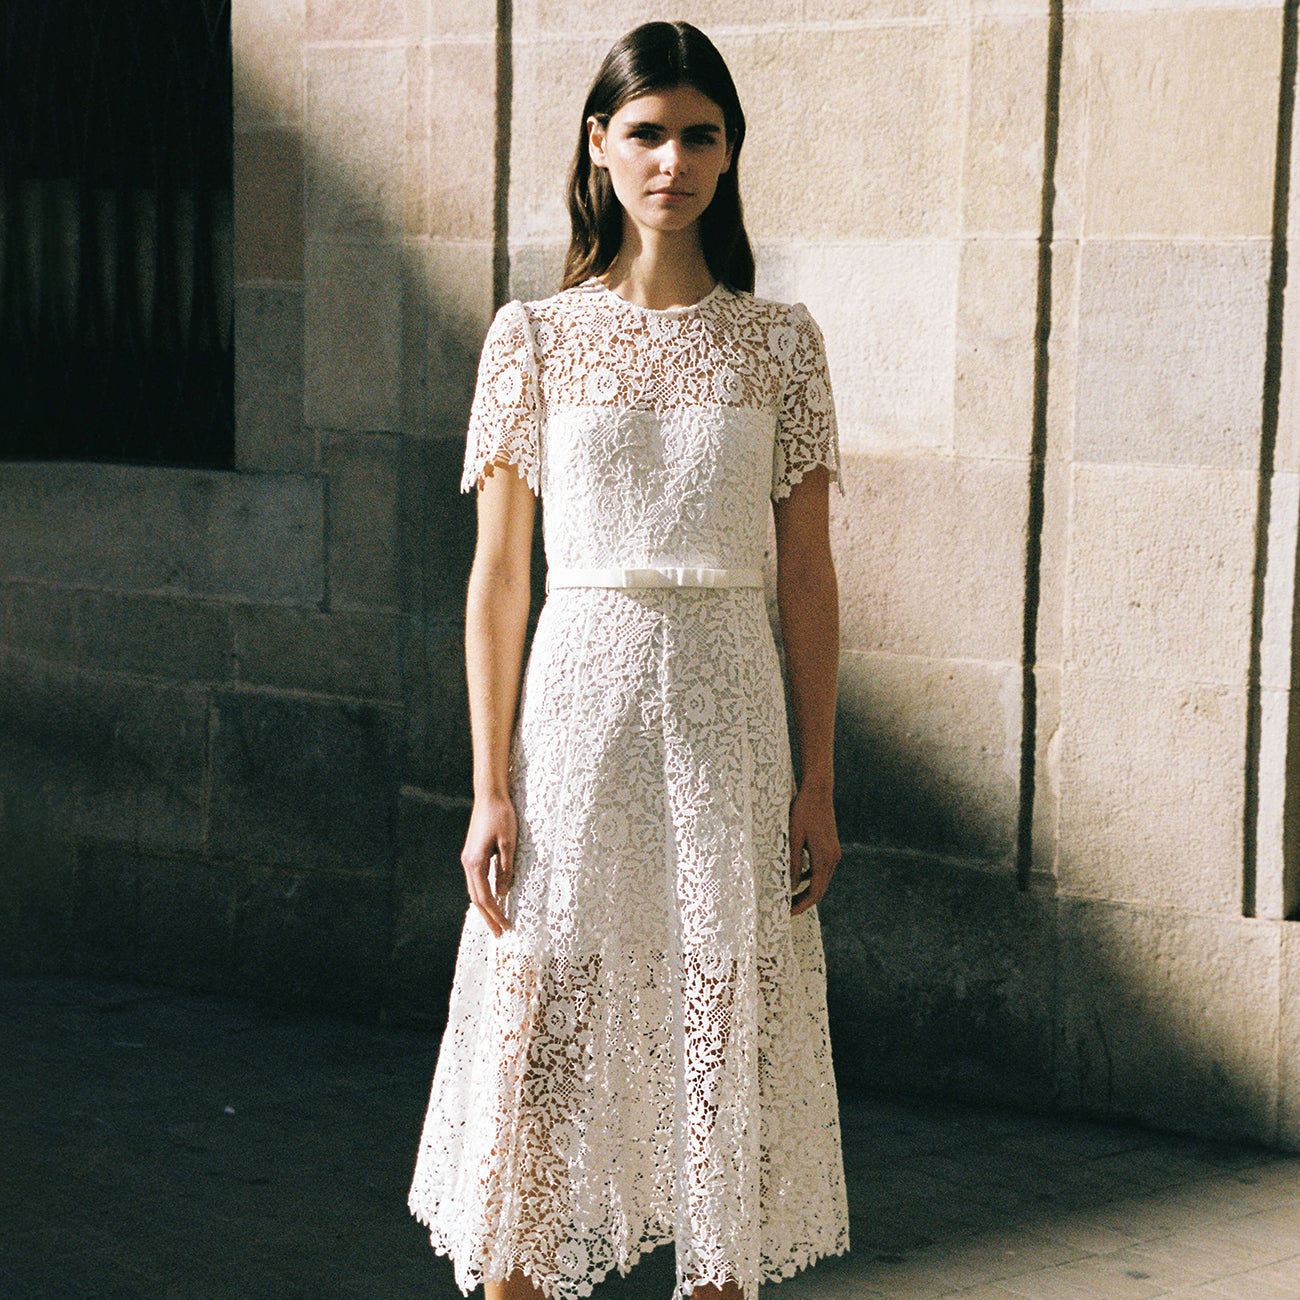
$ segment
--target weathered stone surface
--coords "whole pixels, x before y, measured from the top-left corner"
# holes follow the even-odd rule
[[[234,268],[236,281],[258,280],[301,281],[303,270],[303,142],[299,131],[267,130],[252,132],[238,132],[234,135],[233,168],[234,211]]]
[[[1018,806],[1020,673],[1014,666],[971,662],[939,662],[851,652],[842,656],[836,728],[836,800],[843,840],[1009,867],[1014,852]]]
[[[573,5],[569,0],[530,0],[513,6],[514,29],[521,39],[530,41],[558,35],[587,37],[593,44],[594,59],[585,70],[588,82],[593,79],[597,68],[607,49],[618,36],[647,20],[647,10],[635,0],[615,0],[600,6]],[[773,0],[772,4],[758,0],[704,0],[691,6],[689,20],[707,32],[727,57],[735,38],[730,28],[795,23],[803,16],[797,0]]]
[[[1281,9],[1226,9],[1110,14],[1079,20],[1088,49],[1087,229],[1098,235],[1222,238],[1268,235],[1271,221],[1273,165],[1281,56]]]
[[[1066,647],[1069,661],[1078,667],[1118,676],[1144,676],[1229,685],[1244,684],[1249,658],[1257,485],[1248,473],[1136,466],[1078,466],[1074,474],[1068,582],[1069,622]]]
[[[231,969],[235,956],[232,929],[233,904],[235,896],[234,879],[229,866],[189,859],[143,857],[133,864],[137,885],[137,913],[134,926],[135,946],[130,966],[122,974],[152,982],[211,989],[231,987]]]
[[[105,845],[91,845],[82,848],[76,853],[74,907],[71,919],[76,955],[75,967],[80,973],[104,976],[126,977],[138,973],[140,880],[142,857],[136,850]]]
[[[775,297],[805,301],[824,333],[843,446],[847,451],[909,451],[952,448],[959,247],[951,241],[892,242],[786,248],[769,273]]]
[[[78,594],[76,610],[77,630],[77,658],[83,665],[107,671],[139,674],[183,682],[225,682],[232,676],[230,606],[201,601],[85,591]]]
[[[304,404],[307,423],[319,427],[391,432],[400,430],[403,307],[405,274],[397,248],[384,244],[308,241],[305,303]]]
[[[74,611],[77,597],[74,592],[30,583],[12,582],[0,586],[0,646],[51,660],[69,662],[75,658],[76,646]]]
[[[490,243],[408,239],[404,246],[402,370],[402,423],[407,433],[453,439],[463,448],[482,342],[493,315],[493,252]]]
[[[1242,822],[1246,705],[1244,689],[1130,677],[1109,677],[1067,668],[1062,685],[1060,769],[1061,808],[1060,883],[1067,892],[1132,904],[1174,905],[1192,912],[1240,915],[1242,900]]]
[[[839,1077],[852,1085],[941,1094],[1004,1104],[1046,1105],[1052,1097],[1054,902],[1019,892],[1011,879],[915,857],[850,848],[819,910],[827,959],[832,1035]]]
[[[469,729],[462,618],[426,622],[423,627],[411,627],[407,638],[405,657],[407,668],[406,727],[406,770],[410,780],[422,788],[455,797],[467,796],[472,786],[472,760]]]
[[[369,41],[396,38],[406,32],[407,8],[406,0],[306,0],[305,35],[308,42]]]
[[[772,27],[734,38],[726,49],[749,121],[740,172],[749,230],[762,241],[786,238],[811,241],[920,240],[955,236],[959,231],[963,132],[955,127],[963,115],[962,96],[968,37],[965,23],[871,25],[813,30]],[[795,68],[816,69],[815,82],[790,72]],[[833,153],[809,144],[832,139]],[[871,70],[865,87],[863,69]]]
[[[957,308],[954,419],[954,445],[959,454],[1028,458],[1033,438],[1038,245],[1024,240],[967,240],[962,246]]]
[[[231,15],[234,87],[234,122],[236,131],[262,130],[301,126],[303,118],[302,50],[305,33],[305,0],[261,0],[257,3],[234,5]]]
[[[329,476],[329,587],[331,607],[346,608],[396,609],[397,603],[397,516],[399,439],[389,436],[354,434],[327,434],[322,441],[322,468]]]
[[[469,36],[486,36],[494,34],[496,19],[496,0],[407,0],[407,31],[415,39],[465,38]],[[520,22],[517,13],[515,23]]]
[[[1195,916],[1181,910],[1145,910],[1092,901],[1060,899],[1058,1072],[1059,1093],[1066,1105],[1116,1117],[1131,1117],[1156,1126],[1219,1136],[1273,1140],[1276,1122],[1279,967],[1278,925],[1232,917]]]
[[[289,1004],[322,1006],[356,1015],[374,1016],[379,1008],[391,925],[390,880],[386,875],[249,868],[237,882],[233,907],[231,988],[235,991]]]
[[[394,928],[384,1001],[386,1015],[399,1022],[441,1028],[445,1023],[458,943],[468,904],[464,878],[459,859],[469,819],[468,801],[458,803],[407,787],[400,801]]]
[[[400,656],[401,622],[397,615],[386,612],[354,611],[319,611],[271,606],[239,605],[232,609],[234,655],[240,682],[283,689],[397,702],[401,694]]]
[[[235,290],[235,361],[236,461],[241,470],[312,472],[316,467],[316,438],[303,425],[304,292],[300,286],[245,284]]]
[[[1300,1150],[1300,926],[1294,921],[1278,923],[1280,949],[1278,1070],[1279,1074],[1278,1143],[1289,1149]]]
[[[1035,763],[1032,796],[1031,865],[1032,887],[1053,890],[1059,869],[1060,825],[1060,801],[1061,797],[1059,751],[1061,742],[1061,668],[1039,662],[1034,674],[1036,706],[1035,725]]]
[[[1027,470],[1023,463],[952,458],[854,457],[845,462],[846,496],[833,502],[832,540],[840,583],[842,641],[851,648],[941,659],[946,657],[1014,661],[1021,655]]]
[[[401,233],[404,203],[404,168],[406,51],[398,45],[370,44],[308,47],[304,54],[307,138],[312,142],[305,159],[305,220],[308,233],[319,238],[372,240]]]
[[[1046,19],[1037,14],[1030,18],[1020,16],[976,19],[973,28],[970,62],[969,101],[962,186],[964,227],[967,233],[992,232],[1037,236],[1040,222],[1048,42]]]
[[[411,47],[407,52],[406,183],[406,232],[413,235],[427,235],[450,240],[492,241],[496,171],[492,164],[495,146],[495,44],[489,37]],[[468,157],[476,160],[474,166],[465,165]]]
[[[558,291],[562,282],[564,261],[567,249],[567,241],[552,240],[545,242],[512,242],[510,246],[510,295],[523,301],[530,301],[546,297]]]
[[[465,592],[476,541],[476,494],[460,492],[464,446],[460,441],[436,440],[403,442],[400,478],[402,525],[407,544],[403,582],[403,607],[418,612],[425,620],[463,623]],[[544,579],[544,568],[534,574],[534,583]],[[534,536],[540,545],[540,527],[535,524]]]
[[[171,686],[29,663],[15,657],[0,660],[0,772],[33,803],[23,820],[48,827],[56,838],[70,842],[78,836],[166,852],[200,847],[205,830],[204,781],[207,740],[207,702],[205,690],[192,686]]]
[[[256,475],[89,464],[10,464],[0,472],[0,572],[8,579],[74,586],[173,592],[197,596],[234,596],[280,602],[318,603],[323,594],[323,482],[298,475]]]
[[[1265,241],[1172,244],[1141,241],[1091,241],[1083,248],[1080,289],[1078,404],[1075,455],[1080,460],[1255,468],[1259,453],[1269,250]]]
[[[216,856],[243,861],[382,873],[391,868],[397,784],[397,721],[392,710],[375,705],[223,691],[215,697],[212,746],[211,849]]]

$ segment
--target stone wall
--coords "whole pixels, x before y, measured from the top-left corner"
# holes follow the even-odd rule
[[[845,861],[823,913],[836,1044],[845,1081],[1138,1117],[1160,1125],[1300,1144],[1300,902],[1292,715],[1294,572],[1300,504],[1296,295],[1285,294],[1294,183],[1295,17],[1277,4],[876,0],[825,4],[712,0],[679,11],[712,33],[733,67],[751,125],[740,172],[762,293],[806,301],[825,330],[841,419],[846,493],[833,504],[844,630],[837,767]],[[0,918],[12,964],[101,970],[438,1022],[464,902],[457,857],[469,791],[459,623],[473,512],[454,490],[477,350],[495,302],[553,291],[567,234],[561,192],[585,86],[613,37],[654,13],[624,0],[600,8],[557,0],[235,0],[237,467],[230,475],[69,465],[0,468]]]

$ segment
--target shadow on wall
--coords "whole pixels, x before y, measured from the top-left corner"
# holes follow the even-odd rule
[[[465,904],[458,854],[468,814],[469,758],[462,662],[462,597],[473,544],[472,503],[458,495],[461,443],[491,284],[427,238],[392,239],[396,196],[363,183],[315,139],[304,162],[316,225],[296,232],[302,255],[292,275],[293,230],[265,276],[240,275],[236,327],[241,464],[248,477],[323,479],[319,596],[285,603],[175,575],[84,588],[75,556],[43,537],[7,567],[0,675],[0,870],[8,966],[127,976],[440,1025]],[[1241,923],[1128,909],[1017,890],[1012,869],[1017,791],[995,756],[962,760],[922,733],[884,685],[841,699],[839,762],[846,859],[823,911],[833,1033],[843,1083],[1135,1117],[1172,1127],[1273,1140],[1277,1137],[1277,986],[1260,929],[1258,965],[1229,970]],[[157,637],[159,601],[181,614],[196,653],[168,660]],[[1221,988],[1198,1002],[1196,953],[1208,945],[1223,958]],[[254,193],[283,205],[283,161],[271,157]],[[89,602],[123,611],[103,636],[83,614]],[[1259,1002],[1273,989],[1273,1038],[1258,1042]],[[205,525],[158,510],[159,524],[206,537]]]

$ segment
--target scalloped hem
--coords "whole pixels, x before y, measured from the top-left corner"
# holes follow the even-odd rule
[[[517,1265],[515,1270],[540,1291],[546,1300],[582,1300],[616,1271],[624,1278],[647,1255],[665,1246],[673,1245],[675,1239],[670,1234],[660,1239],[642,1241],[626,1263],[613,1263],[598,1272],[593,1272],[572,1290],[536,1275],[527,1265]],[[771,1266],[760,1269],[757,1286],[777,1284],[794,1277],[824,1259],[848,1254],[850,1247],[847,1224],[841,1241],[824,1248],[812,1248],[797,1258],[789,1259],[779,1267]],[[435,1226],[430,1215],[420,1206],[408,1201],[409,1213],[430,1233],[430,1244],[436,1255],[446,1258],[451,1262],[456,1273],[456,1285],[466,1297],[486,1281],[505,1280],[488,1276],[477,1270],[468,1273],[467,1284],[462,1284],[452,1247]],[[688,1300],[695,1286],[719,1282],[706,1278],[701,1280],[679,1279],[675,1285],[673,1295]],[[756,1290],[753,1297],[746,1295],[746,1300],[757,1300]]]
[[[789,497],[794,488],[812,471],[819,468],[826,468],[829,472],[831,481],[836,487],[841,497],[845,495],[839,464],[832,464],[826,461],[819,461],[789,472],[789,480],[778,484],[771,494],[773,501],[783,500]]]
[[[486,478],[490,477],[497,467],[513,469],[518,477],[526,483],[535,496],[540,496],[540,472],[536,466],[526,466],[522,456],[512,456],[502,460],[488,460],[479,465],[465,467],[460,486],[461,493],[468,493],[481,487]]]

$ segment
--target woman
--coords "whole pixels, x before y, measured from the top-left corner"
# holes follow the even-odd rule
[[[836,588],[828,541],[828,486],[837,469],[835,427],[821,338],[806,309],[757,300],[735,176],[746,127],[729,71],[711,42],[688,23],[652,23],[632,31],[611,49],[587,99],[569,188],[573,235],[561,294],[502,308],[484,343],[463,484],[478,489],[478,543],[468,591],[466,633],[476,796],[462,859],[471,901],[410,1204],[466,1290],[483,1280],[488,1300],[583,1296],[600,1277],[662,1242],[675,1242],[680,1293],[718,1300],[756,1300],[757,1286],[847,1247],[847,1220],[816,911],[840,855],[832,803],[832,739],[838,636]],[[769,499],[774,500],[778,601],[802,779],[793,787],[783,688],[761,585]],[[544,498],[549,587],[519,699],[536,492]]]

